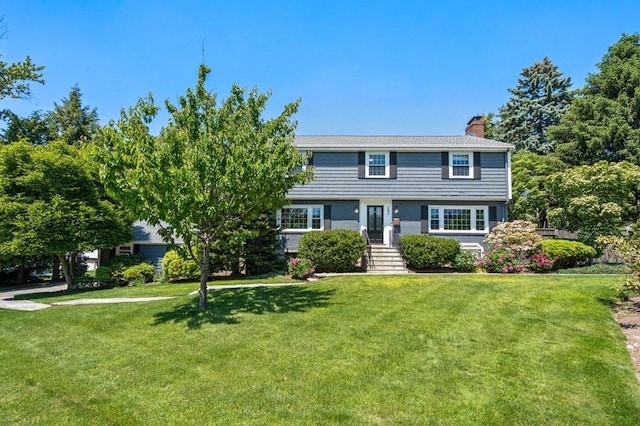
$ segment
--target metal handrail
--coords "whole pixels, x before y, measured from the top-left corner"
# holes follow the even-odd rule
[[[366,228],[362,229],[362,234],[365,239],[366,243],[366,252],[363,256],[361,261],[361,265],[365,271],[370,267],[374,267],[373,256],[372,258],[371,242]]]

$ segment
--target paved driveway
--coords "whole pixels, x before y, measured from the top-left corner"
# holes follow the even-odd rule
[[[2,290],[0,288],[0,309],[6,309],[32,311],[49,308],[51,305],[39,303],[27,300],[13,300],[15,295],[39,293],[56,292],[67,290],[67,285],[64,283],[55,283],[50,285],[30,287],[10,288]]]

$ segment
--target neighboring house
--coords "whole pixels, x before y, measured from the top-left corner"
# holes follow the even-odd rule
[[[161,272],[161,265],[162,259],[167,250],[167,245],[162,239],[159,233],[159,227],[150,225],[143,221],[136,221],[133,225],[132,229],[134,236],[133,240],[127,243],[111,249],[112,250],[102,250],[100,256],[100,264],[104,264],[109,259],[116,255],[137,254],[146,259],[152,261],[157,270]],[[177,243],[181,243],[180,239]]]
[[[314,169],[315,180],[302,186],[297,186],[288,193],[289,205],[278,212],[277,218],[284,236],[286,252],[296,252],[299,240],[305,232],[326,229],[350,229],[366,233],[372,244],[395,246],[398,237],[411,234],[426,234],[457,239],[465,249],[484,251],[482,239],[497,222],[507,220],[507,204],[511,197],[511,179],[510,152],[514,149],[514,145],[482,138],[484,127],[483,117],[474,117],[468,124],[465,136],[296,136],[295,140],[298,150],[312,153],[309,163]]]

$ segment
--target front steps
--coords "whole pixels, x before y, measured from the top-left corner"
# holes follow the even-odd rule
[[[398,249],[394,247],[389,247],[382,245],[377,245],[371,244],[371,258],[367,269],[367,273],[384,274],[398,274],[407,273],[408,271],[405,266],[405,264]]]

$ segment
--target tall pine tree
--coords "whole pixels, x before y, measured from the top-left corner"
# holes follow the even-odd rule
[[[541,62],[537,62],[521,71],[517,86],[508,90],[512,95],[506,104],[500,108],[494,136],[496,139],[514,144],[518,150],[524,150],[540,154],[547,154],[554,151],[554,143],[548,138],[547,129],[558,122],[572,100],[572,94],[569,89],[571,82],[569,77],[564,77],[557,67],[549,58],[545,57]]]
[[[588,76],[586,84],[558,125],[550,130],[550,134],[558,143],[558,155],[566,162],[572,164],[592,164],[602,160],[618,162],[624,159],[640,166],[640,34],[636,33],[632,35],[623,35],[620,40],[610,47],[598,65],[599,71]]]

